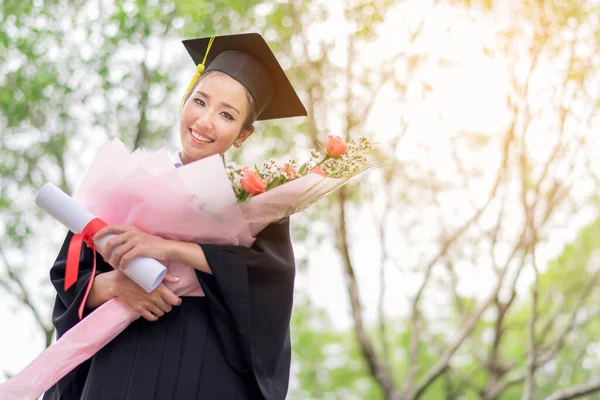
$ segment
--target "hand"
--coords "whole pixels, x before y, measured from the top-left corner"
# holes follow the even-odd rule
[[[86,305],[91,308],[97,307],[114,297],[118,297],[126,303],[143,317],[149,321],[155,321],[165,313],[171,311],[173,306],[177,306],[181,304],[181,299],[172,292],[162,283],[157,289],[150,293],[148,293],[140,287],[123,273],[119,270],[113,270],[96,276],[89,296],[87,300]],[[163,280],[166,282],[175,283],[180,279],[175,277],[168,273]]]
[[[118,235],[109,240],[103,251],[103,256],[108,263],[117,268],[125,269],[130,261],[136,257],[142,256],[158,259],[156,260],[167,261],[169,256],[172,243],[168,240],[160,237],[149,234],[133,226],[117,225],[109,225],[97,232],[93,239],[95,241],[109,234],[114,234]]]
[[[181,298],[176,295],[162,283],[152,292],[148,293],[118,269],[107,273],[108,274],[113,274],[112,279],[111,291],[112,297],[118,297],[148,321],[156,321],[166,313],[171,311],[173,306],[179,306],[182,302]],[[171,274],[166,276],[165,281],[170,282],[172,278]]]

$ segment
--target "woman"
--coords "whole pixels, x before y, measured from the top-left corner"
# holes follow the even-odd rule
[[[86,314],[113,297],[119,297],[143,316],[89,360],[77,368],[51,388],[45,395],[44,399],[284,399],[288,390],[290,359],[289,323],[291,314],[295,266],[289,231],[289,218],[270,225],[259,233],[252,247],[206,245],[169,240],[142,232],[135,227],[109,225],[97,234],[96,239],[112,232],[117,234],[105,249],[107,261],[98,260],[97,271],[89,296],[85,299],[85,288],[91,278],[93,255],[88,247],[81,252],[79,279],[67,292],[63,288],[67,250],[73,234],[69,234],[49,274],[58,294],[54,305],[53,320],[59,337],[78,322],[77,309],[83,301],[86,305]],[[306,111],[268,46],[259,34],[244,34],[183,41],[199,69],[184,97],[180,112],[181,160],[184,164],[240,146],[254,133],[253,121],[304,115]],[[148,294],[111,265],[124,267],[136,256],[152,257],[165,262],[182,262],[194,268],[205,297],[178,297],[163,283],[153,292]],[[178,278],[167,274],[166,282],[176,282]]]

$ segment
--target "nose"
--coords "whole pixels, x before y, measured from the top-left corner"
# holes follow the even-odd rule
[[[207,109],[204,109],[198,116],[195,122],[196,126],[202,131],[209,131],[213,129],[213,117],[211,111]]]

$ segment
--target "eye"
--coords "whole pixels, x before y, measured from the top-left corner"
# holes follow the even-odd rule
[[[194,102],[195,102],[200,105],[202,106],[206,105],[205,104],[204,100],[203,100],[199,98],[194,98]]]
[[[230,113],[226,112],[222,112],[221,115],[227,119],[233,121],[234,119],[233,117]]]

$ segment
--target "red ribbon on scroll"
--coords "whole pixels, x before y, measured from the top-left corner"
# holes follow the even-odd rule
[[[105,222],[98,218],[95,218],[86,225],[82,232],[73,236],[69,246],[65,274],[64,289],[67,290],[77,281],[78,277],[79,264],[82,245],[84,242],[93,252],[93,266],[92,273],[83,298],[78,311],[79,319],[82,319],[83,312],[86,301],[94,281],[96,269],[96,258],[95,245],[92,239],[96,233],[107,225]]]

